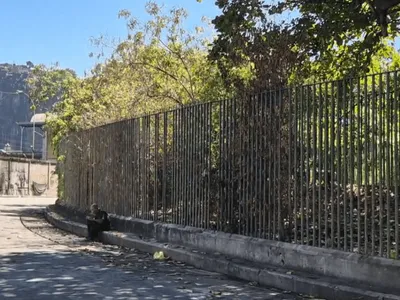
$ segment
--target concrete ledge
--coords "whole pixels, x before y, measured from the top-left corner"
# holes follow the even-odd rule
[[[171,224],[165,224],[131,218],[124,218],[124,226],[114,226],[119,231],[128,232],[154,238],[159,242],[177,244],[198,249],[212,253],[217,252],[225,255],[242,259],[257,263],[262,263],[302,271],[359,282],[368,285],[391,290],[400,290],[400,261],[396,260],[367,256],[330,249],[320,248],[286,243],[219,232],[213,232],[191,227],[187,227]],[[112,215],[114,224],[119,224],[120,217]]]
[[[158,242],[176,244],[212,253],[217,252],[232,257],[258,263],[271,265],[331,277],[343,279],[374,287],[378,289],[400,291],[400,261],[376,257],[372,257],[330,249],[321,248],[280,242],[220,232],[214,232],[191,227],[153,222],[139,219],[122,217],[114,215],[110,215],[112,226],[117,231],[131,233],[154,239]],[[68,210],[74,209],[64,204],[59,204]]]
[[[167,247],[163,244],[156,242],[150,242],[139,239],[131,234],[115,232],[103,232],[100,237],[103,242],[116,245],[137,249],[144,252],[153,253],[157,251],[162,251],[173,260],[181,261],[202,269],[214,272],[218,272],[226,275],[244,280],[257,282],[262,285],[291,291],[297,293],[311,295],[317,297],[322,297],[329,300],[346,300],[361,299],[370,300],[374,299],[399,300],[399,296],[368,291],[364,289],[353,288],[342,284],[335,284],[321,278],[307,278],[275,271],[268,268],[260,268],[236,263],[223,258],[217,258],[211,255],[201,254],[185,249],[179,249]],[[46,217],[49,222],[57,227],[80,236],[86,236],[87,232],[86,227],[82,224],[70,221],[49,210],[46,210]]]

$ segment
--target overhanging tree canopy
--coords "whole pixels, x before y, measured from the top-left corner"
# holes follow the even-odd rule
[[[281,81],[287,81],[292,71],[299,71],[305,77],[309,76],[310,63],[318,62],[321,66],[321,70],[312,69],[321,77],[326,69],[334,67],[339,76],[355,75],[367,71],[372,58],[376,54],[391,41],[398,36],[400,13],[400,0],[350,0],[328,1],[303,0],[270,1],[256,0],[218,0],[216,3],[223,13],[216,17],[213,22],[219,35],[215,41],[211,57],[218,61],[222,58],[232,64],[238,63],[238,58],[242,60],[247,59],[257,64],[257,57],[268,56],[274,63],[283,57],[288,58],[284,71],[289,68],[291,72],[283,73],[276,67],[277,72],[269,77],[279,75]],[[268,64],[267,68],[275,67],[266,60],[262,64]],[[277,52],[278,56],[270,55]]]

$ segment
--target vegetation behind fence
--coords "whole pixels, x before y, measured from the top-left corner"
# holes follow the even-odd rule
[[[70,203],[85,209],[94,201],[111,213],[127,216],[216,230],[263,238],[394,258],[399,258],[399,101],[398,72],[393,72],[365,77],[269,91],[240,99],[194,105],[170,111],[102,126],[74,134],[64,141],[64,197]]]

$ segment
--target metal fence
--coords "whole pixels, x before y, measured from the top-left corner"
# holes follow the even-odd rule
[[[399,259],[399,116],[400,108],[399,101],[398,72],[392,72],[359,78],[267,91],[258,95],[219,102],[200,104],[111,124],[77,133],[66,140],[63,147],[66,157],[64,165],[65,199],[72,204],[86,209],[94,201],[111,213],[151,220],[187,225],[269,239]]]

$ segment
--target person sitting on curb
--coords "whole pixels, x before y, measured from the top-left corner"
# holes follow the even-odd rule
[[[90,209],[90,213],[87,217],[87,221],[88,239],[92,241],[97,240],[98,240],[98,236],[100,232],[110,230],[110,222],[108,218],[108,214],[104,211],[99,209],[98,205],[96,204],[92,204]]]

